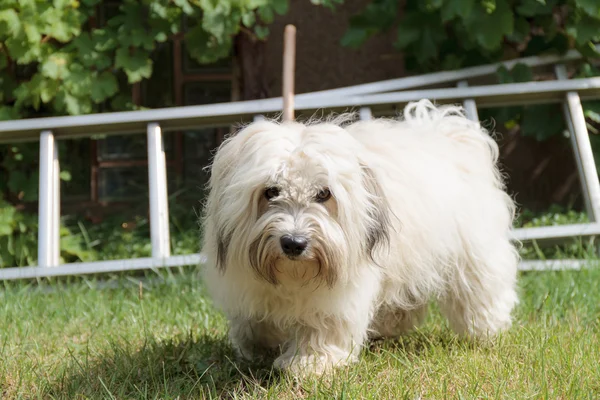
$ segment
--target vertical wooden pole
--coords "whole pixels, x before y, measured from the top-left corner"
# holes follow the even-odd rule
[[[290,121],[294,120],[294,82],[295,68],[296,46],[296,28],[292,25],[286,25],[284,33],[283,68],[283,121]]]

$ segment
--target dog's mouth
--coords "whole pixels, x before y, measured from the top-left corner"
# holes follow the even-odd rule
[[[279,257],[278,261],[274,264],[277,271],[278,277],[288,282],[293,281],[303,284],[313,281],[320,276],[322,269],[321,262],[314,256],[288,256],[284,255]]]
[[[286,260],[287,260],[295,262],[300,262],[317,261],[314,256],[305,254],[297,255],[291,255],[283,254],[282,258]]]
[[[297,236],[292,234],[293,238],[285,241],[280,237],[272,235],[265,235],[253,241],[249,248],[251,265],[258,275],[270,283],[277,284],[281,281],[289,283],[293,281],[304,283],[323,280],[330,287],[337,280],[337,269],[334,261],[340,258],[312,238],[302,236],[303,244],[293,240]]]

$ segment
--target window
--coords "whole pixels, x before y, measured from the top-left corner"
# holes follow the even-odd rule
[[[154,65],[152,78],[132,87],[132,98],[140,105],[151,108],[219,103],[231,101],[233,76],[232,71],[233,62],[231,57],[210,65],[200,65],[188,55],[181,35],[177,35],[165,43],[159,45],[152,57]],[[147,196],[147,149],[145,132],[138,135],[112,136],[94,142],[92,165],[92,200],[117,201],[138,199],[142,196]],[[167,161],[169,185],[173,186],[181,184],[195,188],[204,184],[208,175],[202,170],[210,161],[213,151],[219,144],[228,127],[164,133],[164,138]],[[100,23],[103,23],[118,10],[118,2],[104,2],[100,14]],[[197,192],[191,191],[195,197]]]

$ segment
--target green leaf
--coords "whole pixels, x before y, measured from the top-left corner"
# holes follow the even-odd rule
[[[567,31],[571,36],[575,38],[577,45],[583,45],[600,37],[600,20],[595,19],[587,15],[583,15],[578,21],[573,21],[567,25]]]
[[[258,10],[258,14],[260,18],[263,23],[268,24],[272,23],[274,19],[274,9],[268,6],[264,6],[266,7],[260,7]]]
[[[5,236],[12,235],[13,231],[14,222],[15,222],[14,218],[16,210],[14,207],[4,202],[0,198],[0,236]]]
[[[60,84],[60,81],[50,80],[44,80],[40,86],[39,90],[40,98],[43,103],[48,103],[57,95]]]
[[[401,49],[405,49],[411,46],[418,50],[415,55],[421,64],[430,60],[437,59],[440,46],[446,36],[443,26],[438,19],[426,14],[413,12],[406,15],[398,27],[398,34],[395,46]]]
[[[0,121],[9,120],[19,119],[19,115],[17,109],[13,107],[2,105],[1,104],[0,109]]]
[[[17,61],[21,65],[30,63],[36,61],[39,53],[39,46],[30,46],[27,41],[22,38],[14,39],[16,38],[9,38],[4,43],[6,46],[11,57]]]
[[[493,14],[497,7],[496,0],[480,0],[483,8],[487,14]]]
[[[96,103],[100,103],[116,94],[119,88],[117,79],[112,73],[105,71],[98,76],[96,80],[94,85],[92,85],[91,98]]]
[[[221,42],[213,35],[209,34],[202,26],[196,26],[186,34],[185,39],[189,45],[187,48],[190,56],[200,63],[203,64],[213,63],[230,55],[232,47],[232,36],[226,35]]]
[[[552,49],[552,51],[556,52],[561,55],[565,53],[569,50],[570,46],[570,44],[569,39],[567,35],[563,33],[560,33],[555,36],[549,44],[550,45],[549,50]]]
[[[194,11],[188,0],[174,0],[174,2],[178,7],[182,9],[183,12],[187,15],[189,15],[193,13]]]
[[[497,73],[498,79],[501,84],[509,83],[513,83],[514,79],[512,75],[508,69],[503,65],[502,65],[498,68]]]
[[[139,49],[134,49],[130,51],[128,48],[119,48],[116,53],[115,63],[115,67],[123,69],[127,75],[129,84],[138,82],[145,78],[150,78],[152,71],[152,61],[146,52]]]
[[[64,181],[71,181],[72,177],[70,172],[65,170],[64,170],[60,172],[60,179]]]
[[[475,37],[476,41],[483,49],[490,50],[494,50],[499,49],[502,44],[505,35],[511,35],[514,30],[514,17],[512,11],[505,0],[497,0],[495,11],[489,14],[484,10],[477,6],[466,23],[469,34]]]
[[[437,58],[438,53],[439,45],[444,38],[443,30],[440,24],[437,26],[430,26],[424,27],[423,31],[420,38],[418,45],[421,50],[417,55],[418,59],[422,62],[433,59]]]
[[[576,44],[576,48],[584,57],[591,58],[596,58],[600,57],[600,53],[597,49],[595,44],[594,43],[590,41],[582,45]]]
[[[584,111],[584,115],[591,120],[596,123],[600,124],[600,101],[591,101],[593,102],[589,102],[583,103]]]
[[[336,4],[343,4],[343,0],[311,0],[312,5],[318,5],[323,6],[332,10],[334,10]]]
[[[424,30],[427,17],[420,13],[413,13],[405,16],[398,26],[397,33],[397,38],[395,44],[399,49],[404,49],[410,45],[415,44],[424,33]]]
[[[58,92],[54,100],[56,106],[61,112],[65,112],[71,115],[77,115],[84,114],[90,111],[90,107],[84,102],[63,89]]]
[[[422,11],[429,12],[433,12],[440,9],[442,6],[444,2],[443,0],[424,0],[420,2],[419,3],[419,7]]]
[[[96,31],[92,37],[88,32],[84,32],[72,41],[70,46],[67,49],[75,52],[74,56],[77,57],[81,64],[88,68],[92,68],[102,70],[110,66],[112,61],[107,54],[109,49],[102,47],[98,42],[105,39],[98,36]]]
[[[361,46],[369,37],[368,31],[366,29],[358,28],[349,28],[345,33],[340,42],[341,46],[352,48],[357,48]]]
[[[391,28],[396,20],[398,12],[398,2],[395,0],[374,0],[359,14],[352,16],[350,20],[350,25],[341,40],[341,44],[346,47],[356,48],[363,44],[367,39],[378,32],[384,31]],[[413,15],[418,13],[413,11]]]
[[[118,44],[117,36],[113,31],[105,29],[96,29],[92,34],[91,39],[94,50],[100,52],[105,52],[110,50],[114,50]]]
[[[581,64],[581,65],[575,76],[577,78],[586,78],[600,76],[600,68],[597,67],[593,65],[589,62],[585,62]]]
[[[522,63],[518,63],[513,67],[512,71],[512,75],[514,78],[514,82],[525,82],[532,81],[533,79],[533,75],[532,71],[530,67]]]
[[[165,4],[163,4],[154,1],[149,4],[150,13],[154,14],[153,17],[157,17],[162,19],[166,19],[168,15],[168,10]]]
[[[38,187],[37,176],[30,176],[22,171],[19,170],[15,171],[11,171],[11,172],[8,178],[7,186],[11,192],[17,194],[26,201],[35,200],[37,195]]]
[[[250,28],[254,25],[256,21],[256,17],[255,13],[251,11],[251,12],[244,13],[242,17],[242,22],[245,27]]]
[[[135,109],[135,106],[132,101],[130,93],[118,93],[110,101],[111,108],[117,110],[123,110],[130,111]],[[101,139],[102,137],[97,138]]]
[[[46,59],[42,64],[41,69],[42,75],[50,78],[59,80],[64,78],[65,76],[69,74],[69,55],[62,53],[55,53]]]
[[[37,26],[30,23],[24,23],[24,31],[26,35],[27,39],[30,43],[36,43],[40,41],[41,39],[41,34]]]
[[[598,19],[600,19],[600,1],[596,0],[576,0],[575,2],[577,6],[584,10],[586,14],[587,14],[591,17]]]
[[[529,23],[526,18],[520,17],[516,17],[515,24],[513,33],[506,38],[512,41],[518,43],[524,42],[530,34],[531,27]]]
[[[8,58],[5,53],[0,52],[0,71],[7,67],[8,65]]]
[[[95,84],[95,72],[85,67],[81,64],[76,62],[72,62],[69,67],[69,74],[65,77],[63,86],[66,90],[68,92],[75,97],[88,99],[90,94],[91,87]]]
[[[560,135],[565,129],[565,128],[560,105],[554,104],[548,105],[537,105],[524,107],[523,114],[521,120],[521,133],[525,136],[534,137],[537,141],[542,141],[556,135]]]
[[[72,38],[80,33],[80,25],[78,21],[80,13],[74,10],[65,11],[50,7],[49,7],[47,11],[42,14],[41,17],[47,24],[46,30],[46,34],[63,43],[69,42]]]
[[[475,0],[445,0],[441,8],[441,17],[443,22],[448,22],[456,17],[460,17],[461,19],[465,19],[469,18],[475,3]]]
[[[270,32],[269,28],[265,26],[260,25],[256,25],[254,29],[254,31],[256,35],[259,40],[265,40],[268,36]]]
[[[553,8],[555,1],[542,2],[537,0],[521,0],[516,8],[518,14],[524,17],[535,17],[541,15],[548,15],[552,14]]]
[[[539,54],[545,51],[550,48],[550,44],[547,41],[545,36],[537,35],[532,35],[529,41],[527,42],[527,46],[523,53],[526,56],[530,56]]]
[[[558,25],[557,21],[552,13],[547,15],[541,15],[536,17],[533,21],[533,25],[541,29],[545,37],[547,42],[551,41],[559,31],[562,32],[564,31],[563,27]]]
[[[455,54],[449,54],[448,56],[444,57],[442,64],[442,68],[445,70],[452,70],[459,69],[462,65],[463,67],[464,58]]]
[[[288,0],[271,0],[273,9],[277,14],[282,15],[286,14],[289,8],[289,5]]]
[[[10,9],[0,10],[0,32],[4,33],[8,33],[11,37],[17,37],[22,29],[21,21],[17,13],[14,9]]]

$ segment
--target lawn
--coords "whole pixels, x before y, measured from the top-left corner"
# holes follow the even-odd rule
[[[1,398],[62,398],[164,399],[211,398],[308,398],[437,399],[450,398],[571,399],[600,397],[600,269],[590,261],[590,268],[580,271],[522,273],[519,279],[521,302],[515,313],[515,326],[490,346],[484,347],[456,339],[435,309],[420,330],[395,341],[373,343],[357,365],[339,370],[332,376],[297,381],[264,365],[236,365],[226,342],[226,327],[223,317],[213,309],[194,268],[146,273],[136,278],[122,276],[102,281],[79,278],[50,282],[4,284],[0,292],[0,376]]]

